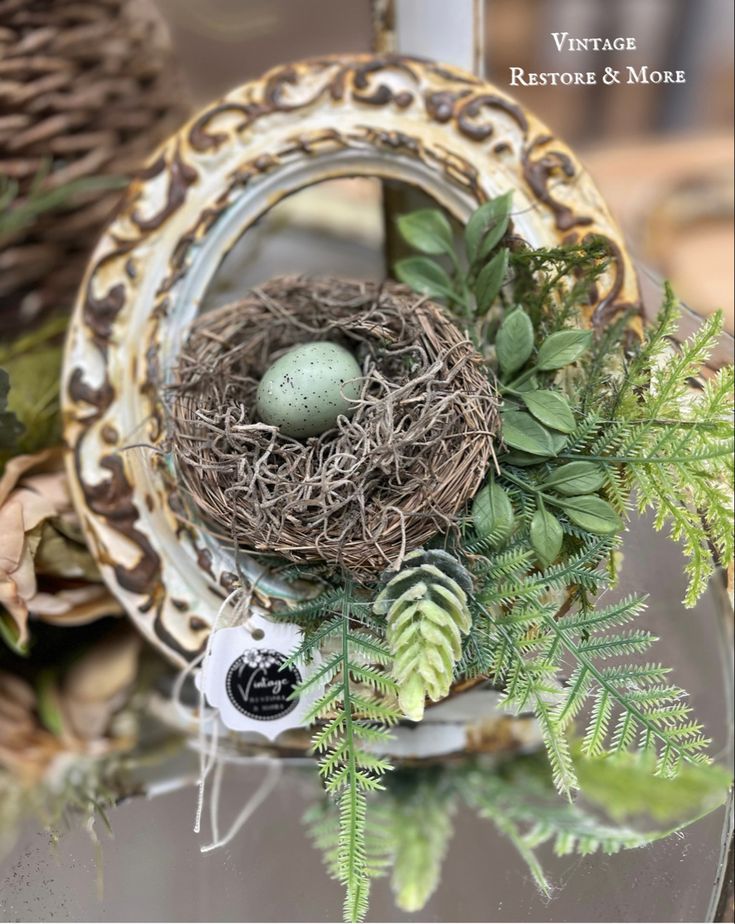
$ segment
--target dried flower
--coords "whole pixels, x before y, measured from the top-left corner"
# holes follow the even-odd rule
[[[16,774],[31,782],[35,782],[51,761],[62,750],[61,742],[41,725],[36,710],[36,696],[32,687],[24,680],[10,673],[0,672],[0,762]]]
[[[115,720],[117,713],[125,706],[136,677],[142,640],[129,625],[118,626],[76,660],[64,674],[42,670],[36,675],[35,685],[16,675],[0,670],[0,763],[31,786],[53,770],[53,765],[75,755],[101,756],[112,751],[130,748],[134,743],[130,738],[130,732],[121,732]]]
[[[119,614],[122,609],[104,585],[91,555],[84,544],[79,523],[71,503],[60,449],[48,449],[34,454],[17,456],[7,463],[0,482],[0,605],[6,609],[16,627],[18,647],[26,646],[29,636],[28,620],[31,616],[56,624],[79,625],[106,615]]]

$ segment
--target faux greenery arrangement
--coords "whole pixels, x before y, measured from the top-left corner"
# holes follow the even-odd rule
[[[356,921],[366,914],[371,880],[390,871],[399,906],[418,911],[434,891],[452,832],[452,813],[461,802],[490,819],[521,853],[542,892],[551,888],[534,850],[548,840],[559,853],[611,851],[650,844],[722,803],[729,783],[728,773],[710,763],[705,734],[686,703],[686,694],[647,653],[657,639],[636,624],[646,604],[642,595],[600,604],[600,595],[616,583],[625,521],[632,510],[654,510],[654,524],[682,542],[689,561],[688,607],[702,594],[714,566],[732,563],[732,366],[721,370],[697,392],[690,388],[721,332],[718,314],[677,350],[671,347],[679,310],[670,290],[657,320],[641,337],[627,314],[602,331],[590,329],[583,315],[589,291],[605,272],[607,255],[600,241],[533,251],[512,235],[510,195],[487,202],[472,216],[459,240],[441,211],[422,210],[399,219],[400,234],[419,253],[396,264],[396,277],[439,305],[474,345],[488,380],[501,399],[499,439],[484,482],[451,530],[436,533],[422,548],[406,548],[397,570],[367,576],[319,563],[275,562],[281,577],[306,579],[322,588],[316,597],[284,608],[280,617],[303,628],[303,642],[290,662],[309,662],[318,650],[322,657],[298,692],[322,690],[308,717],[327,799],[309,818],[331,874],[346,886],[345,918]],[[431,704],[474,682],[494,685],[507,712],[535,715],[547,754],[496,763],[479,760],[452,766],[393,770],[386,756],[393,726],[402,720],[420,721]],[[29,336],[0,346],[0,475],[20,453],[48,474],[47,448],[57,444],[59,338],[67,319],[57,318]],[[21,689],[14,674],[3,676],[24,706],[22,734],[0,758],[17,762],[41,742],[43,761],[31,768],[34,781],[61,748],[55,726],[73,730],[86,774],[83,809],[115,797],[103,763],[87,765],[88,743],[103,740],[113,765],[136,746],[116,729],[117,688],[99,706],[104,722],[88,730],[74,725],[73,685],[27,666],[31,683]],[[19,542],[18,568],[29,561],[37,579],[24,603],[24,619],[0,609],[0,624],[13,670],[28,654],[25,617],[46,618],[36,605],[50,578],[57,603],[68,563],[79,564],[81,540],[71,511],[61,504]],[[71,623],[116,611],[95,570],[84,577],[101,600],[87,612],[70,605],[63,618]],[[132,659],[122,679],[131,690],[136,671]],[[8,497],[14,503],[28,487],[22,480]],[[15,794],[17,777],[4,776],[0,783]]]
[[[458,531],[436,536],[425,548],[409,550],[397,571],[359,582],[339,571],[299,569],[300,576],[319,577],[324,593],[285,614],[304,628],[304,642],[291,661],[308,660],[316,649],[331,651],[301,689],[327,684],[307,719],[317,724],[313,742],[326,788],[339,804],[339,833],[328,867],[346,887],[345,916],[354,921],[366,913],[370,878],[382,868],[371,855],[368,795],[382,789],[390,766],[380,750],[401,716],[420,721],[427,702],[442,699],[457,681],[488,680],[502,691],[504,707],[513,714],[532,710],[541,728],[554,787],[569,800],[582,788],[571,742],[576,719],[584,715],[579,754],[582,760],[635,761],[636,773],[671,780],[685,767],[708,765],[707,738],[667,668],[648,657],[656,637],[636,625],[646,598],[636,595],[598,606],[597,599],[617,581],[621,535],[631,510],[654,510],[654,525],[684,545],[689,583],[684,605],[692,606],[705,589],[714,564],[727,565],[733,559],[732,464],[732,367],[723,368],[695,392],[691,386],[718,339],[723,319],[716,313],[676,351],[670,342],[678,320],[677,302],[669,288],[656,322],[636,338],[627,314],[603,331],[588,328],[582,314],[589,290],[607,269],[604,244],[594,241],[534,252],[510,236],[511,198],[508,194],[484,204],[469,221],[458,249],[448,220],[436,209],[421,210],[398,219],[400,233],[421,255],[399,261],[395,275],[419,293],[444,303],[483,356],[502,397],[502,447]],[[609,850],[635,843],[601,836],[594,841]]]

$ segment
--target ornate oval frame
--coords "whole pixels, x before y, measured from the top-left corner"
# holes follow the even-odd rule
[[[232,553],[182,516],[173,476],[160,449],[165,435],[160,394],[180,344],[223,257],[246,230],[279,200],[306,186],[340,176],[367,175],[398,180],[420,187],[462,222],[481,201],[513,188],[515,230],[533,246],[549,246],[595,234],[609,241],[610,268],[589,308],[589,323],[602,326],[618,312],[640,304],[637,281],[621,236],[594,184],[569,149],[536,118],[499,89],[457,69],[407,57],[358,55],[306,61],[273,69],[261,79],[243,85],[205,109],[167,141],[133,181],[92,256],[68,335],[62,388],[69,472],[73,495],[89,542],[108,584],[146,636],[179,665],[201,652],[215,614],[235,578]],[[267,610],[270,597],[255,586],[256,607]]]

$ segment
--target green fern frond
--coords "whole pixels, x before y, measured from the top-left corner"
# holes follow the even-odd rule
[[[574,612],[566,614],[559,619],[559,624],[564,627],[576,632],[583,637],[592,631],[601,631],[619,627],[634,621],[646,608],[646,597],[637,595],[628,595],[615,603],[600,609],[594,609],[584,608]]]
[[[644,339],[627,363],[625,378],[614,399],[614,416],[625,417],[628,410],[634,412],[638,403],[638,395],[648,388],[651,371],[661,353],[668,345],[675,334],[679,317],[678,302],[670,286],[666,284],[663,303],[653,323],[647,327]]]
[[[553,782],[557,790],[567,797],[578,788],[578,781],[572,758],[569,742],[564,730],[560,727],[556,717],[561,706],[562,692],[558,683],[550,684],[545,688],[532,687],[533,706],[541,731],[542,737],[551,769]]]
[[[695,395],[690,383],[709,359],[721,333],[722,318],[719,312],[704,321],[696,333],[674,350],[670,344],[679,320],[679,305],[669,287],[658,319],[631,360],[613,404],[611,420],[589,414],[585,425],[571,438],[564,456],[592,460],[605,466],[605,493],[619,514],[624,512],[631,493],[640,512],[653,509],[655,529],[668,527],[672,538],[681,542],[688,561],[686,570],[690,580],[684,603],[691,607],[702,594],[713,568],[712,551],[722,564],[728,565],[733,559],[733,471],[732,458],[733,366],[725,367]]]
[[[339,809],[331,799],[325,798],[309,808],[302,818],[315,847],[321,851],[326,870],[331,878],[340,881],[340,842]],[[366,872],[371,880],[386,875],[392,862],[392,849],[390,841],[386,834],[390,829],[391,817],[386,805],[381,802],[373,802],[369,807],[365,820],[363,853]]]
[[[535,558],[533,552],[525,542],[520,542],[500,552],[494,552],[492,548],[482,548],[482,541],[476,544],[482,550],[475,553],[491,556],[473,565],[473,573],[484,578],[488,583],[513,579],[524,576],[532,568]]]
[[[344,588],[330,588],[311,599],[291,606],[283,612],[283,617],[288,620],[301,622],[312,617],[323,617],[328,614],[338,612],[344,599]]]
[[[548,778],[532,759],[513,763],[505,773],[491,774],[477,770],[467,774],[460,784],[465,801],[482,817],[492,822],[504,836],[510,840],[528,866],[540,890],[548,896],[553,891],[534,850],[546,841],[552,841],[557,855],[565,855],[575,852],[585,855],[596,852],[615,853],[622,849],[637,847],[648,842],[648,837],[626,827],[609,825],[574,803],[560,801],[548,784]]]
[[[699,723],[690,721],[691,707],[682,703],[684,690],[675,699],[673,690],[669,691],[669,702],[662,702],[661,685],[665,672],[659,665],[624,665],[605,670],[598,661],[611,656],[647,650],[655,639],[645,632],[600,636],[588,636],[586,625],[584,641],[578,637],[573,620],[565,622],[547,618],[546,627],[559,643],[562,653],[576,664],[565,701],[557,710],[558,725],[563,728],[580,712],[583,705],[592,695],[593,699],[582,749],[591,756],[630,747],[637,738],[641,750],[655,749],[659,756],[657,773],[664,776],[674,775],[681,760],[696,763],[709,761],[704,751],[709,742],[701,733],[702,727]],[[639,607],[640,601],[633,600],[626,609]],[[612,727],[612,718],[617,713],[616,725]]]
[[[516,609],[494,616],[480,603],[475,604],[479,613],[473,620],[473,630],[485,624],[494,642],[494,651],[486,653],[495,681],[504,683],[504,706],[515,713],[531,709],[537,717],[555,782],[561,792],[568,794],[578,786],[566,733],[574,719],[589,705],[583,748],[590,756],[638,747],[656,749],[659,755],[658,772],[667,776],[675,773],[681,761],[699,762],[708,760],[703,752],[708,743],[699,723],[692,721],[684,690],[665,683],[667,669],[651,663],[604,666],[606,660],[647,652],[656,639],[644,629],[618,631],[638,618],[644,607],[643,598],[630,596],[597,612],[582,606],[559,617],[555,603],[544,603],[537,576],[530,576],[526,585],[535,584],[535,606],[528,603],[530,592],[522,595]],[[556,678],[570,661],[574,666],[567,683],[563,685]]]
[[[444,773],[415,769],[398,771],[387,789],[369,796],[365,828],[363,858],[371,879],[390,874],[392,890],[399,908],[408,913],[421,911],[438,886],[442,867],[453,833],[452,819],[456,808],[456,795]],[[309,809],[304,819],[313,843],[321,850],[328,874],[337,880],[340,876],[340,859],[339,816],[335,817],[334,807],[326,800]]]
[[[336,634],[341,629],[342,621],[341,614],[323,621],[317,628],[310,631],[305,628],[302,642],[286,661],[286,666],[309,660],[325,641]]]
[[[597,589],[604,581],[604,576],[596,570],[600,563],[615,545],[614,540],[603,537],[590,537],[577,552],[558,564],[553,565],[541,572],[528,572],[501,577],[494,574],[491,567],[482,577],[482,583],[477,593],[478,600],[485,606],[490,606],[495,604],[514,605],[521,601],[533,603],[541,593],[557,590],[564,591],[571,586],[582,586],[592,590]]]
[[[390,653],[383,642],[363,629],[353,629],[351,622],[351,587],[347,585],[342,596],[341,612],[312,634],[295,657],[303,657],[314,651],[315,646],[333,646],[337,650],[315,671],[319,683],[326,683],[325,689],[304,721],[320,720],[312,739],[312,747],[319,756],[319,771],[326,791],[336,798],[339,810],[338,842],[332,865],[333,874],[345,887],[345,918],[351,921],[361,920],[367,912],[370,879],[375,870],[369,859],[367,846],[366,793],[382,789],[382,776],[391,769],[390,763],[379,754],[387,739],[390,727],[398,720],[398,712],[391,704],[396,692],[394,681],[380,667],[390,659]],[[314,685],[308,678],[297,693]]]

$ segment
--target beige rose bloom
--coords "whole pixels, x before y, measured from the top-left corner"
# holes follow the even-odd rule
[[[84,544],[79,522],[71,502],[61,449],[50,449],[31,455],[17,456],[8,462],[0,482],[0,607],[8,611],[17,628],[19,645],[25,645],[29,637],[28,621],[30,617],[65,625],[79,625],[106,615],[119,614],[122,609],[103,584],[94,560]]]

